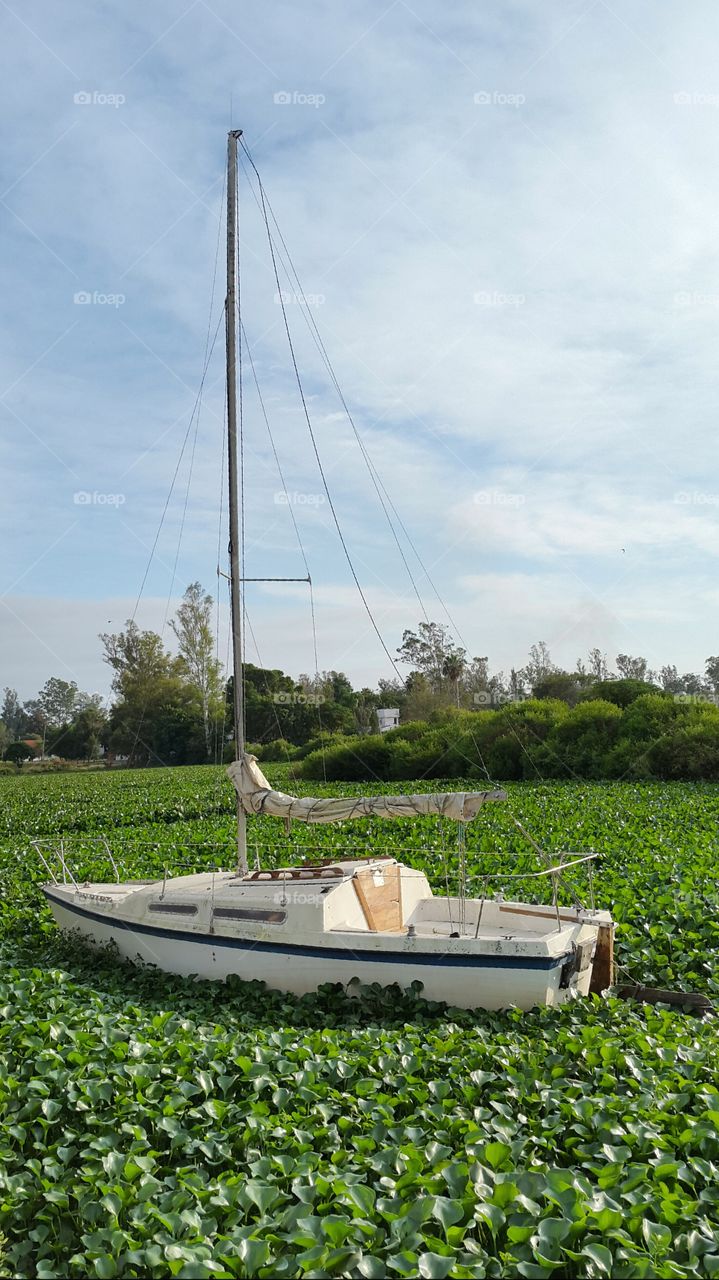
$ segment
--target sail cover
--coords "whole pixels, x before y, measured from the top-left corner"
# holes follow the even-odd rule
[[[272,789],[262,772],[255,757],[246,753],[241,759],[232,763],[227,771],[236,788],[242,808],[247,815],[266,815],[310,823],[329,823],[364,817],[401,818],[436,815],[463,822],[472,820],[486,801],[501,801],[506,799],[506,791],[499,790],[410,795],[387,795],[337,798],[297,798]]]

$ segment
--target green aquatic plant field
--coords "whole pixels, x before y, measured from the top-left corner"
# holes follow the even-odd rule
[[[469,1013],[425,1004],[417,992],[369,990],[358,1000],[331,986],[299,1001],[251,985],[195,983],[125,966],[59,937],[37,887],[44,874],[29,840],[62,836],[82,875],[106,875],[93,837],[104,833],[128,875],[231,865],[234,797],[221,769],[186,769],[0,779],[0,1276],[559,1277],[719,1276],[719,1033],[715,1020],[598,997],[556,1011]],[[616,911],[619,960],[632,977],[657,985],[704,991],[718,998],[719,788],[708,784],[519,784],[509,787],[509,804],[484,809],[468,835],[470,872],[533,866],[516,817],[546,849],[596,850],[603,855],[594,880],[598,900]],[[456,877],[455,835],[433,819],[291,832],[270,820],[250,823],[249,843],[267,865],[380,845],[426,870],[439,891]],[[359,791],[336,783],[327,793]]]

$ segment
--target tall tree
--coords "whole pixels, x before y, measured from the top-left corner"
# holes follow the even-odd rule
[[[397,707],[401,710],[406,693],[405,685],[396,678],[389,679],[385,678],[380,678],[378,682],[378,699],[377,706],[386,708]]]
[[[16,690],[5,686],[2,707],[0,711],[0,718],[14,739],[18,737],[23,722],[23,709]]]
[[[402,643],[397,650],[400,661],[409,665],[414,671],[423,675],[434,693],[440,693],[446,676],[445,665],[448,660],[456,658],[466,663],[466,651],[453,643],[445,626],[432,622],[419,622],[416,634],[410,630],[403,631]]]
[[[616,663],[617,669],[621,678],[640,680],[650,682],[654,679],[655,672],[648,670],[648,663],[646,659],[640,656],[634,657],[624,654],[619,654],[616,658]]]
[[[368,688],[364,688],[355,695],[354,713],[356,728],[356,732],[363,735],[378,733],[378,719],[377,714],[378,694]]]
[[[660,669],[659,676],[659,681],[664,691],[673,694],[677,694],[684,691],[684,684],[683,679],[679,674],[676,665],[665,665]]]
[[[719,694],[719,655],[707,657],[705,664],[706,679],[714,694]]]
[[[608,679],[610,675],[606,655],[597,647],[593,647],[589,652],[589,672],[595,681],[604,681]]]
[[[98,694],[88,699],[75,714],[72,723],[63,725],[54,733],[50,731],[48,739],[48,749],[52,753],[76,760],[94,760],[99,757],[101,746],[107,741],[109,725],[108,718]]]
[[[519,701],[525,696],[526,690],[525,677],[523,669],[517,670],[511,667],[508,685],[508,689],[510,700],[515,701]]]
[[[160,636],[151,631],[142,631],[131,619],[122,632],[101,635],[105,660],[113,670],[113,688],[117,696],[111,717],[112,732],[111,746],[129,755],[131,764],[154,763],[195,763],[205,758],[201,719],[194,690],[187,683],[184,665],[180,658],[175,659],[166,651]]]
[[[407,679],[404,713],[408,720],[426,720],[438,708],[438,697],[427,676],[418,671],[412,671]]]
[[[529,687],[533,690],[539,683],[558,670],[552,661],[548,645],[542,640],[530,647],[529,660],[522,670],[521,674]]]
[[[201,709],[207,762],[212,759],[212,737],[213,723],[222,707],[221,666],[214,656],[214,644],[212,630],[212,597],[204,591],[199,581],[188,585],[175,617],[170,624],[178,642],[180,657],[184,665],[189,682],[196,692]]]
[[[462,681],[462,685],[468,700],[468,704],[474,709],[487,709],[493,702],[497,694],[502,691],[503,683],[502,673],[492,676],[489,672],[488,656],[475,656],[465,668]]]
[[[38,694],[37,702],[47,725],[54,727],[70,722],[77,707],[79,695],[78,685],[75,681],[68,682],[58,677],[50,677]]]
[[[160,636],[150,631],[142,631],[133,620],[128,620],[124,631],[117,633],[104,633],[99,636],[105,650],[104,659],[113,670],[113,689],[123,697],[131,688],[143,689],[152,685],[153,681],[168,674],[170,659],[165,650]]]
[[[444,659],[442,667],[442,674],[449,681],[450,685],[454,690],[455,701],[458,708],[460,704],[460,681],[467,665],[466,657],[463,651],[458,650],[447,655]]]
[[[689,672],[684,674],[681,678],[682,692],[691,695],[705,695],[711,691],[710,686],[707,681],[697,674]]]

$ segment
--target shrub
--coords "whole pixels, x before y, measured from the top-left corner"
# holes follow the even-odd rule
[[[647,750],[648,759],[655,776],[667,780],[678,779],[719,781],[719,715],[693,715],[688,724],[677,723],[675,729],[649,746]]]
[[[503,735],[498,737],[488,750],[485,756],[485,761],[490,775],[499,781],[515,781],[524,778],[525,760],[522,742],[508,735]]]
[[[297,748],[293,748],[293,755],[295,759],[300,760],[316,751],[320,752],[324,749],[325,751],[332,746],[345,744],[348,740],[346,735],[342,733],[334,733],[324,732],[317,735],[301,746]]]
[[[14,763],[18,768],[21,767],[24,761],[33,758],[34,752],[29,748],[25,742],[17,741],[9,744],[4,753],[4,759],[9,762]]]
[[[394,742],[399,741],[413,742],[427,733],[427,722],[420,720],[413,720],[400,725],[386,732],[383,736],[386,741]]]
[[[678,716],[685,715],[689,707],[675,702],[672,698],[660,693],[645,693],[636,698],[626,709],[622,717],[620,737],[640,741],[655,739],[670,731]]]
[[[662,695],[658,687],[649,682],[631,678],[599,681],[581,695],[581,701],[593,701],[599,699],[613,703],[622,708],[629,706],[632,702],[643,695],[650,694],[659,694],[665,697],[670,695]]]
[[[332,781],[403,780],[468,777],[485,784],[488,775],[498,782],[555,777],[610,778],[719,778],[719,709],[711,705],[682,704],[638,681],[613,681],[611,686],[630,685],[644,690],[622,707],[616,700],[598,698],[582,701],[572,708],[558,699],[532,699],[481,712],[456,711],[430,722],[415,721],[384,734],[327,741],[324,753],[314,747],[298,765],[301,777]]]
[[[300,773],[303,778],[318,780],[324,779],[346,781],[387,780],[389,773],[392,745],[385,742],[382,734],[354,737],[324,751],[314,751],[303,760],[299,766]]]
[[[556,726],[547,743],[547,753],[552,755],[568,774],[591,778],[603,777],[605,756],[617,740],[622,720],[622,712],[619,706],[602,699],[594,699],[577,705],[569,716]]]
[[[285,739],[279,738],[262,745],[259,759],[264,762],[285,762],[294,758],[297,749],[289,742]]]

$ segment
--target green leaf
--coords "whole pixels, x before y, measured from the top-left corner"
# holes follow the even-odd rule
[[[416,1276],[418,1268],[418,1254],[407,1250],[393,1254],[387,1257],[387,1266],[391,1269],[398,1272],[401,1276]]]
[[[454,1255],[448,1257],[432,1252],[426,1252],[419,1255],[417,1266],[419,1274],[424,1280],[445,1280],[452,1270],[456,1260]]]
[[[267,1241],[251,1238],[243,1238],[240,1243],[238,1252],[240,1257],[245,1264],[248,1275],[255,1275],[259,1269],[267,1264],[270,1256],[270,1249]]]
[[[383,1280],[386,1275],[386,1265],[377,1257],[373,1255],[363,1255],[357,1263],[357,1268],[362,1276],[367,1280]]]
[[[432,1200],[431,1214],[443,1227],[445,1231],[451,1226],[464,1218],[465,1212],[461,1202],[457,1200],[442,1196],[435,1196]]]
[[[259,1209],[261,1213],[265,1213],[280,1199],[280,1194],[276,1186],[253,1180],[251,1180],[244,1184],[244,1189],[248,1197]]]
[[[96,1273],[100,1280],[110,1280],[111,1277],[117,1276],[118,1272],[115,1258],[108,1254],[106,1254],[93,1259],[93,1266]]]
[[[347,1199],[364,1215],[368,1216],[372,1214],[374,1209],[376,1197],[375,1192],[369,1187],[363,1184],[349,1184],[345,1194]]]
[[[512,1149],[507,1143],[501,1142],[489,1142],[484,1149],[484,1157],[491,1168],[496,1169],[506,1167],[511,1156]]]
[[[596,1276],[611,1275],[614,1261],[611,1251],[604,1245],[597,1243],[588,1243],[582,1248],[580,1256],[587,1259],[592,1265],[592,1275]]]
[[[671,1244],[672,1234],[670,1228],[666,1225],[657,1223],[645,1218],[642,1225],[642,1234],[649,1250],[654,1255],[664,1254]]]

